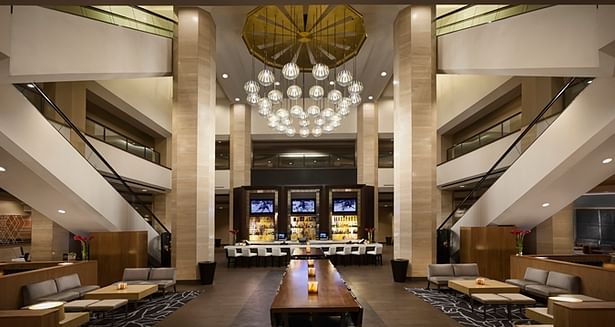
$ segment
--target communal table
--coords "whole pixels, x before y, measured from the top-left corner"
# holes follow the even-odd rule
[[[470,297],[474,293],[520,293],[520,288],[514,285],[502,282],[495,280],[485,278],[485,283],[482,285],[477,284],[476,279],[460,280],[448,280],[448,287],[466,295]]]
[[[278,291],[273,300],[270,311],[271,326],[278,327],[280,322],[285,326],[289,326],[289,317],[295,314],[310,315],[314,326],[318,326],[320,317],[330,315],[338,315],[344,318],[349,315],[357,327],[362,326],[363,309],[346,286],[340,275],[333,265],[327,260],[314,260],[315,277],[308,279],[308,260],[291,260]],[[318,282],[318,294],[308,294],[308,280],[314,280]]]
[[[105,287],[86,293],[83,298],[86,299],[95,299],[99,300],[112,299],[125,299],[131,301],[137,301],[142,299],[157,292],[158,288],[158,284],[150,284],[146,285],[129,285],[124,289],[118,290],[116,285],[112,285]]]
[[[309,252],[308,253],[306,248],[295,248],[293,249],[291,254],[291,258],[296,259],[324,259],[325,255],[322,249],[321,248],[317,248],[311,247]]]

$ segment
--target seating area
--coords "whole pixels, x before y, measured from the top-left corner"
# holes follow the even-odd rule
[[[164,293],[170,288],[172,287],[176,293],[176,273],[175,268],[125,268],[124,271],[122,281],[127,283],[129,285],[141,285],[158,284],[158,290]]]
[[[480,276],[479,273],[478,265],[474,263],[466,263],[462,264],[432,264],[428,265],[427,276],[427,289],[430,289],[431,284],[435,284],[439,290],[443,286],[447,286],[449,280],[462,279],[460,280],[469,279],[474,279]]]
[[[580,277],[553,271],[547,271],[530,267],[527,267],[526,271],[523,279],[507,279],[506,282],[520,287],[522,291],[530,295],[544,299],[553,296],[563,294],[575,294],[579,292],[580,286]]]
[[[86,285],[82,286],[78,274],[72,274],[70,275],[64,276],[27,285],[23,289],[23,297],[24,301],[23,305],[29,305],[46,301],[69,301],[81,298],[86,293],[99,288],[99,285]]]
[[[299,248],[304,248],[308,245],[298,243],[288,244],[278,243],[259,244],[224,246],[227,262],[227,267],[232,267],[245,266],[250,267],[254,265],[259,266],[277,265],[278,267],[288,264],[293,250]],[[318,248],[322,250],[324,254],[332,263],[346,265],[353,264],[362,265],[367,264],[382,265],[382,255],[383,245],[379,243],[364,244],[355,242],[351,243],[343,242],[319,241],[314,241],[309,245],[313,248]]]

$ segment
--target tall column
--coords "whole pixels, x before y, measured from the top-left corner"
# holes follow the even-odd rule
[[[32,224],[31,245],[30,253],[33,261],[50,260],[62,260],[62,254],[69,251],[69,233],[65,229],[36,210],[32,210],[31,219]]]
[[[374,226],[368,227],[378,227],[378,143],[378,115],[377,106],[373,103],[364,103],[358,108],[357,115],[357,182],[360,184],[372,185],[375,189],[374,196]],[[374,235],[374,240],[378,239],[377,236],[379,232],[376,228]]]
[[[251,108],[243,104],[232,104],[230,112],[230,181],[229,212],[229,229],[234,226],[233,217],[233,203],[234,201],[232,192],[234,188],[251,184]],[[227,233],[228,243],[232,242],[232,237],[230,233]]]
[[[172,161],[172,204],[175,209],[170,211],[172,217],[173,244],[172,249],[173,263],[177,271],[177,278],[181,280],[196,279],[198,275],[197,270],[197,261],[214,260],[215,185],[215,101],[216,97],[215,24],[210,14],[199,8],[177,7],[178,25],[173,44],[174,56],[174,101],[172,130],[173,134]]]
[[[435,31],[433,20],[435,11],[433,6],[413,6],[400,11],[394,24],[394,213],[394,256],[408,258],[412,264],[410,276],[426,276],[426,265],[433,262],[435,255],[435,224],[440,208],[439,192],[436,187],[435,173],[437,153],[436,138],[436,113],[435,109],[436,65]]]

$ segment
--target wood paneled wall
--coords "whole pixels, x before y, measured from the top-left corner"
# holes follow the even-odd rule
[[[93,285],[98,284],[97,261],[85,261],[83,262],[75,262],[74,264],[65,266],[57,266],[1,276],[0,277],[0,310],[18,309],[23,306],[22,286],[38,282],[76,273],[78,274],[82,285]]]
[[[90,242],[90,258],[98,261],[98,277],[101,286],[105,286],[122,279],[124,268],[132,268],[147,267],[148,263],[147,238],[147,231],[127,231],[125,232],[96,232],[89,234],[95,237]]]
[[[515,239],[511,231],[515,227],[461,227],[460,254],[462,263],[477,263],[479,267],[480,275],[490,278],[502,281],[509,278],[510,266],[510,256],[515,254]]]
[[[526,268],[529,267],[550,271],[554,271],[579,276],[581,280],[580,293],[605,300],[615,301],[615,275],[615,271],[599,267],[568,262],[529,256],[512,256],[510,259],[510,270],[511,278],[523,278]],[[579,257],[584,257],[580,254]]]

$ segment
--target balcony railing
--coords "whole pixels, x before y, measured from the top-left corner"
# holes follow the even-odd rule
[[[95,121],[88,118],[86,121],[86,134],[91,136],[106,143],[128,152],[142,158],[157,164],[160,165],[160,153],[151,148],[141,144],[107,127]]]
[[[287,154],[279,154],[255,153],[253,156],[253,169],[260,169],[284,168],[295,169],[331,168],[356,168],[354,153],[340,154],[325,154],[309,153]]]
[[[447,161],[457,158],[462,155],[468,153],[488,144],[500,139],[517,131],[522,127],[521,113],[518,113],[505,119],[467,139],[459,143],[452,146],[447,149]]]
[[[476,26],[486,24],[547,7],[549,5],[468,5],[436,18],[436,35],[440,36]]]

